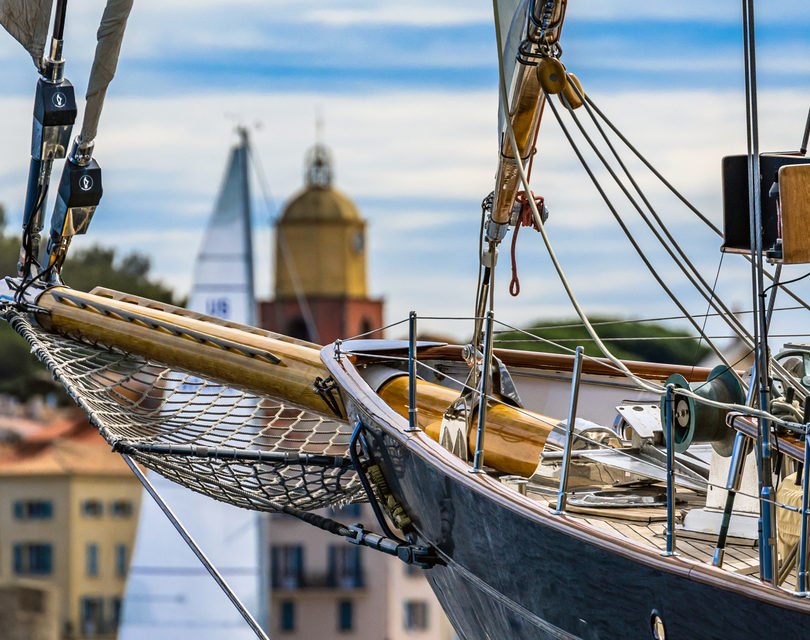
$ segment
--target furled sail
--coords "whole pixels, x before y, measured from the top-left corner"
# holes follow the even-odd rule
[[[52,4],[52,0],[0,0],[0,23],[31,55],[35,64],[39,69],[47,38]]]
[[[86,95],[86,104],[80,140],[86,145],[95,139],[101,112],[107,89],[115,73],[127,20],[133,4],[133,0],[108,0],[101,21],[97,34],[97,44]]]

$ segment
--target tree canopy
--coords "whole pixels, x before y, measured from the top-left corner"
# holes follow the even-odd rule
[[[182,304],[168,286],[149,278],[150,266],[149,257],[139,253],[132,253],[116,260],[115,249],[98,246],[70,253],[63,269],[63,280],[73,288],[88,292],[98,285],[172,304]],[[53,392],[57,388],[46,369],[31,355],[29,345],[4,322],[0,322],[0,393],[7,393],[24,400],[32,396]],[[5,211],[0,204],[0,277],[16,275],[20,243],[20,234],[7,232]]]
[[[696,365],[710,353],[710,349],[687,331],[668,327],[657,323],[627,321],[615,318],[594,316],[590,318],[598,335],[606,344],[613,354],[622,359],[677,364]],[[578,319],[555,321],[541,321],[534,323],[526,331],[532,335],[515,331],[499,333],[496,338],[496,347],[556,353],[571,353],[567,349],[573,350],[582,344],[586,355],[598,357],[603,355]]]

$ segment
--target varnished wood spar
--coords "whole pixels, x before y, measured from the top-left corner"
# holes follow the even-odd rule
[[[500,404],[490,404],[486,414],[486,433],[484,441],[484,461],[486,465],[506,473],[529,477],[535,470],[550,433],[559,420],[528,411],[519,411],[512,407]],[[459,392],[418,379],[417,387],[418,424],[432,439],[438,441],[444,412],[458,396]],[[401,416],[408,418],[408,376],[401,376],[386,382],[379,391],[380,397]],[[471,453],[475,451],[476,433],[474,429],[469,434],[468,449]],[[473,425],[477,419],[476,410],[472,419]]]
[[[157,303],[129,302],[59,287],[45,292],[36,303],[48,312],[35,314],[42,328],[86,341],[120,349],[133,354],[234,387],[269,396],[325,416],[334,417],[324,400],[312,389],[315,378],[328,378],[329,372],[321,362],[318,349],[307,345],[229,326],[200,314],[188,315],[175,312],[176,308]],[[238,350],[240,345],[259,353],[271,354],[280,360],[277,364],[260,355],[252,357]],[[150,327],[153,319],[172,329]],[[196,339],[191,335],[211,337],[210,341]],[[235,346],[223,349],[222,343]]]
[[[779,168],[779,190],[781,199],[783,252],[782,262],[786,264],[810,263],[810,165],[789,165]]]
[[[573,371],[573,355],[513,350],[509,349],[495,349],[493,354],[508,366],[542,370]],[[624,365],[634,374],[647,379],[664,382],[672,373],[678,373],[690,381],[705,381],[712,369],[703,367],[623,360]],[[417,357],[421,360],[463,360],[462,347],[448,345],[419,349]],[[625,377],[607,358],[585,358],[583,362],[583,373],[608,376]]]
[[[87,341],[115,348],[228,385],[271,397],[323,415],[332,415],[321,397],[312,390],[315,377],[327,378],[330,374],[321,361],[318,348],[260,330],[244,327],[158,303],[104,290],[100,296],[56,287],[43,294],[37,304],[48,312],[37,314],[37,320],[45,329]],[[493,405],[488,411],[485,457],[487,465],[505,472],[529,475],[534,469],[550,432],[558,420],[500,405]],[[417,402],[420,427],[437,441],[443,413],[458,396],[458,391],[419,380],[417,388]],[[396,411],[406,417],[408,413],[408,378],[404,375],[387,383],[380,392],[382,398]],[[276,356],[281,361],[276,363],[217,345],[222,340]],[[149,327],[151,320],[159,321],[172,329]],[[210,336],[211,341],[199,340],[199,335]],[[470,447],[475,446],[473,433]]]

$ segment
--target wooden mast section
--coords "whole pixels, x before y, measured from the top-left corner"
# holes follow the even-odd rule
[[[557,49],[565,13],[566,0],[555,0],[548,2],[536,2],[534,8],[535,16],[528,12],[526,38],[519,48],[511,85],[509,112],[503,116],[509,119],[513,128],[519,152],[516,157],[505,128],[501,133],[500,151],[491,217],[495,224],[507,224],[510,220],[512,208],[521,185],[517,162],[526,162],[534,151],[533,145],[542,115],[545,99],[538,76],[536,61],[528,63],[522,58],[527,55],[534,60],[539,60],[553,54]]]

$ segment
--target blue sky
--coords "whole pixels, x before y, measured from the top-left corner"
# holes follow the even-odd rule
[[[96,241],[150,254],[154,272],[182,292],[189,290],[191,266],[216,194],[236,119],[261,126],[253,133],[276,208],[301,186],[304,152],[314,142],[316,113],[324,114],[326,141],[333,149],[338,187],[354,197],[369,222],[370,282],[373,294],[386,296],[389,322],[404,317],[412,307],[424,315],[469,315],[473,303],[479,202],[491,190],[497,158],[497,72],[490,2],[453,0],[400,3],[331,1],[314,4],[280,0],[192,1],[138,0],[133,10],[117,75],[110,88],[95,152],[104,170],[105,194],[88,237],[76,240],[77,247]],[[589,93],[651,159],[715,221],[720,222],[719,162],[722,155],[744,152],[745,134],[739,1],[681,2],[570,0],[563,40],[563,60]],[[533,188],[546,196],[552,216],[547,229],[587,309],[633,316],[671,315],[673,308],[658,292],[615,229],[548,112],[540,138]],[[810,7],[806,2],[769,0],[757,2],[763,150],[797,147],[810,100]],[[5,33],[0,33],[4,152],[0,158],[0,197],[18,226],[27,169],[32,94],[36,76],[27,54]],[[502,250],[497,305],[505,320],[522,324],[539,317],[572,315],[535,233],[523,231],[517,245],[523,293],[516,301],[507,296],[508,248]],[[101,3],[71,3],[66,36],[67,75],[84,94]],[[644,181],[708,278],[714,278],[719,258],[717,238],[707,235],[650,180]],[[256,241],[259,293],[270,295],[269,210],[256,199]],[[719,281],[734,304],[748,306],[747,272],[727,257]],[[706,305],[675,285],[692,312],[703,312]],[[658,259],[664,273],[675,277],[666,260]],[[787,277],[800,274],[802,267],[791,267]]]

